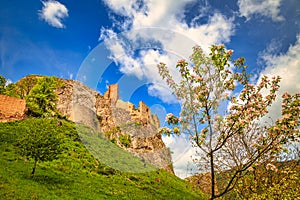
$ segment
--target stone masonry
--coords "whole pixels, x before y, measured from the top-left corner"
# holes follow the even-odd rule
[[[0,122],[6,122],[24,119],[25,118],[27,109],[26,105],[26,101],[22,99],[12,97],[3,95],[0,95]]]

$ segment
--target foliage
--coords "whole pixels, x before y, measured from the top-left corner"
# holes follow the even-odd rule
[[[109,131],[104,132],[104,134],[112,143],[117,144],[120,146],[126,147],[126,148],[130,147],[131,143],[131,137],[129,134],[123,133],[122,134],[122,130],[127,130],[125,129],[132,125],[137,128],[141,127],[140,126],[138,123],[132,122],[134,123],[129,123],[123,124],[119,126],[112,127]]]
[[[33,177],[35,172],[37,161],[51,161],[58,158],[58,156],[62,151],[61,145],[62,141],[58,127],[58,120],[48,120],[40,118],[40,119],[36,119],[32,120],[31,126],[22,127],[26,133],[23,137],[19,139],[17,144],[19,152],[22,156],[24,156],[34,159],[34,166],[32,170],[31,177]]]
[[[20,98],[20,96],[17,91],[17,87],[16,84],[12,83],[8,84],[5,88],[4,94],[8,96],[19,98]]]
[[[32,89],[29,94],[29,95],[26,96],[26,102],[28,106],[29,113],[34,116],[52,116],[56,114],[56,104],[58,97],[58,96],[55,92],[55,90],[57,86],[57,81],[55,77],[44,77],[40,79],[39,79],[36,85],[34,85]]]
[[[34,86],[37,84],[38,80],[43,78],[43,77],[35,75],[30,75],[21,79],[15,84],[16,86],[15,90],[19,97],[23,99],[26,98],[27,95],[29,95]]]
[[[127,148],[130,147],[131,143],[131,138],[129,134],[123,134],[125,135],[120,135],[119,138],[119,140],[122,145]]]
[[[6,80],[4,76],[0,75],[0,94],[3,94],[5,91]]]
[[[137,129],[141,128],[141,126],[140,122],[134,121],[129,121],[131,122],[127,122],[119,125],[120,129],[123,130],[129,130],[133,128],[139,128]]]
[[[237,197],[243,199],[297,199],[300,195],[300,188],[298,187],[300,175],[300,154],[299,147],[291,145],[289,152],[285,153],[281,153],[280,155],[272,157],[266,162],[256,166],[251,167],[247,170],[247,174],[238,182],[233,194]]]
[[[300,94],[291,95],[286,93],[282,96],[283,100],[282,107],[282,117],[272,124],[262,122],[263,117],[268,113],[268,107],[271,106],[276,97],[276,93],[279,88],[280,77],[274,77],[271,79],[265,76],[260,78],[260,82],[256,85],[250,84],[250,75],[246,73],[247,66],[244,64],[245,58],[232,59],[233,50],[225,50],[224,45],[212,45],[210,54],[207,57],[199,46],[194,46],[191,58],[192,66],[186,60],[179,60],[176,66],[181,74],[181,80],[177,84],[173,79],[164,63],[158,65],[160,75],[164,78],[182,104],[182,108],[179,119],[172,114],[168,114],[166,121],[175,127],[171,128],[162,128],[161,133],[169,135],[182,133],[189,134],[193,145],[199,154],[195,161],[200,166],[200,170],[209,171],[211,175],[211,199],[220,197],[232,190],[241,178],[246,175],[249,168],[264,162],[275,154],[282,152],[285,145],[299,137]],[[226,180],[216,193],[216,175],[225,171],[230,171]],[[228,104],[228,109],[223,108]]]
[[[117,136],[121,131],[120,127],[118,126],[114,126],[116,127],[113,127],[109,130],[105,132],[104,131],[105,136],[109,138],[110,139],[117,137]]]
[[[64,142],[62,145],[63,151],[55,161],[38,163],[39,170],[37,170],[34,178],[29,178],[25,175],[32,164],[31,160],[25,160],[16,153],[14,144],[27,133],[23,128],[27,126],[31,126],[35,118],[21,121],[5,123],[0,123],[0,196],[4,199],[117,199],[141,199],[145,200],[150,199],[206,199],[206,197],[200,190],[192,190],[192,187],[184,181],[163,170],[147,172],[148,173],[126,173],[117,171],[113,172],[113,169],[97,160],[92,156],[80,139],[78,132],[83,130],[87,135],[92,129],[83,127],[76,128],[74,123],[62,120],[62,125],[55,127],[62,133]],[[94,140],[91,133],[91,141],[102,145],[104,144]],[[110,148],[98,155],[109,154]],[[110,156],[113,158],[121,154],[121,152],[115,152],[116,156]],[[128,160],[128,156],[123,158]],[[119,151],[125,151],[120,148]]]
[[[21,79],[16,83],[11,83],[7,84],[7,80],[2,76],[0,74],[0,94],[4,94],[5,95],[23,99],[29,94],[31,90],[34,86],[37,83],[38,79],[42,78],[42,77],[34,75],[30,75],[25,77]]]

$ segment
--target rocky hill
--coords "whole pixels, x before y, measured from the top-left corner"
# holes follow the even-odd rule
[[[174,174],[172,165],[170,152],[163,142],[161,136],[158,132],[160,124],[158,117],[152,114],[149,107],[141,101],[136,109],[133,103],[122,101],[119,97],[119,90],[117,84],[111,85],[110,86],[103,96],[98,92],[77,81],[63,79],[59,79],[63,86],[56,89],[59,98],[56,106],[59,112],[68,119],[74,122],[88,125],[99,131],[103,132],[106,136],[109,139],[120,147],[130,152],[144,161],[152,164],[160,168],[163,168]],[[20,99],[14,98],[16,100],[10,99],[13,107],[18,108]],[[26,109],[21,106],[18,112],[16,111],[20,116],[24,116]],[[28,79],[33,80],[35,76],[28,76]],[[21,79],[22,82],[26,82],[27,77]],[[37,81],[30,81],[35,84]],[[3,120],[6,118],[3,115]],[[38,75],[36,78],[40,78]]]

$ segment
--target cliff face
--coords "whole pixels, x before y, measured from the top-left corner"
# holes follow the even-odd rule
[[[171,156],[169,151],[163,142],[161,136],[158,132],[160,124],[158,117],[152,114],[149,107],[141,101],[137,109],[132,103],[123,101],[119,99],[119,93],[118,84],[110,85],[107,92],[102,96],[97,92],[76,81],[61,79],[64,83],[64,87],[57,89],[59,97],[57,108],[61,114],[66,116],[68,119],[77,123],[82,123],[90,126],[104,133],[109,139],[114,140],[117,145],[125,149],[141,159],[158,167],[163,168],[174,174],[171,162]],[[120,138],[126,136],[127,143],[122,142]]]

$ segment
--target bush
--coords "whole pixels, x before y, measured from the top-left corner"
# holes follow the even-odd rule
[[[130,147],[131,143],[131,138],[129,134],[123,134],[125,135],[121,135],[119,138],[120,143],[125,147],[127,148]]]

